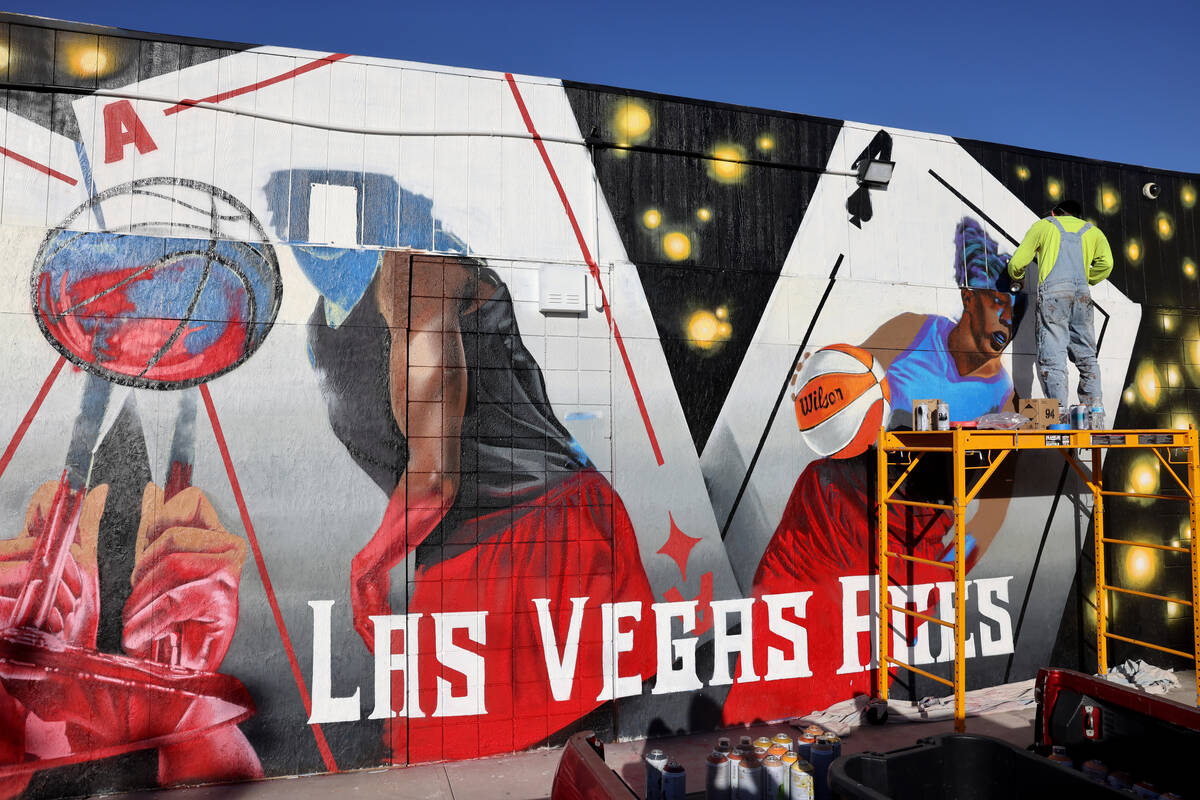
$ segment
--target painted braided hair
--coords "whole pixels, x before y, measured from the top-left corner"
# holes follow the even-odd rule
[[[984,289],[995,291],[1009,291],[1011,282],[1007,274],[1007,266],[1012,254],[1000,252],[997,242],[986,233],[978,220],[970,217],[963,217],[956,227],[955,238],[955,261],[954,268],[956,284],[961,288]]]

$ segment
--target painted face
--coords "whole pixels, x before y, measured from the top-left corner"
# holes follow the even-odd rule
[[[1011,293],[978,289],[963,289],[961,293],[963,302],[963,320],[971,334],[971,340],[979,353],[997,357],[1011,341],[1014,327],[1013,298]]]

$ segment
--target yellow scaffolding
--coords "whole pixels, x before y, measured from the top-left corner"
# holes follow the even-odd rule
[[[904,668],[953,688],[955,700],[955,730],[965,731],[965,647],[966,509],[1013,450],[1057,450],[1092,492],[1095,545],[1098,671],[1108,672],[1107,649],[1109,639],[1140,645],[1188,659],[1200,667],[1200,614],[1195,611],[1196,598],[1200,596],[1200,575],[1197,570],[1196,541],[1200,533],[1197,500],[1200,495],[1200,453],[1197,430],[1133,430],[1111,431],[1058,430],[978,430],[961,428],[948,431],[880,431],[877,449],[877,604],[879,697],[887,701],[891,668]],[[1191,601],[1109,585],[1105,576],[1104,545],[1147,547],[1190,554],[1192,593]],[[1110,632],[1108,618],[1109,592],[1123,593],[1187,606],[1193,609],[1193,651],[1188,653]],[[1186,546],[1156,544],[1109,537],[1104,528],[1104,500],[1109,496],[1188,502],[1192,535]],[[888,508],[894,505],[934,509],[952,513],[954,524],[954,563],[936,561],[888,549]],[[939,567],[954,572],[954,622],[889,603],[888,561],[892,558]],[[954,680],[949,680],[891,657],[892,613],[899,613],[954,630]],[[1102,449],[1140,449],[1152,451],[1184,493],[1177,495],[1114,491],[1104,487],[1101,466]],[[923,457],[930,453],[950,453],[952,461],[953,499],[951,505],[894,498]],[[983,465],[967,467],[967,453],[983,455]],[[894,463],[904,468],[894,483],[889,480],[888,467]],[[1090,451],[1090,465],[1083,465],[1080,450]],[[969,487],[968,470],[980,472]],[[1200,696],[1200,669],[1195,678]],[[1183,451],[1183,461],[1172,454]],[[1182,479],[1176,467],[1186,469]]]

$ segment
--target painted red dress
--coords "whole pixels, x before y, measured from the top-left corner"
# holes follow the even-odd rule
[[[873,575],[875,542],[873,452],[866,456],[845,460],[824,459],[810,463],[796,483],[777,528],[757,568],[752,589],[754,597],[811,590],[803,619],[785,612],[786,617],[806,628],[810,677],[733,684],[724,708],[724,721],[728,724],[802,716],[859,694],[874,694],[875,670],[855,666],[871,664],[875,628],[855,635],[857,651],[844,642],[843,594],[846,590],[840,578]],[[907,507],[891,509],[888,534],[891,549],[934,561],[953,561],[953,548],[942,540],[952,528],[952,519],[940,510]],[[768,632],[766,605],[756,602],[754,622],[754,665],[759,676],[765,675],[769,648],[780,649],[788,659],[794,656],[788,640]],[[889,583],[906,586],[952,580],[950,569],[909,562],[898,568],[893,558]],[[857,593],[854,614],[869,615],[873,606],[870,590]],[[937,616],[938,593],[935,589],[926,608],[915,609]],[[968,566],[974,554],[968,551]]]

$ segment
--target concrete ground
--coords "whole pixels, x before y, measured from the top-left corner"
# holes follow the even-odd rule
[[[277,779],[248,783],[106,796],[114,800],[213,800],[229,798],[252,798],[256,800],[327,800],[332,797],[379,798],[404,798],[408,800],[477,800],[485,799],[534,800],[548,799],[561,750],[552,749],[460,762],[360,771],[339,774]],[[688,792],[703,792],[704,762],[719,734],[706,733],[694,735],[605,744],[606,761],[639,796],[643,796],[645,772],[641,756],[653,748],[662,749],[687,769]],[[903,723],[860,727],[843,740],[843,754],[870,751],[886,752],[915,744],[917,739],[953,731],[953,720],[935,722]],[[967,731],[1002,739],[1024,748],[1033,742],[1034,706],[1026,709],[967,718]],[[782,731],[797,733],[786,722],[721,732],[735,741],[742,735],[756,737]],[[1182,687],[1168,694],[1169,698],[1189,705],[1197,699],[1192,673],[1179,673]]]

